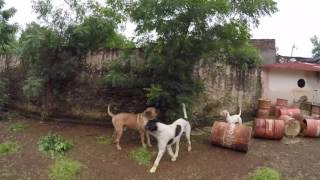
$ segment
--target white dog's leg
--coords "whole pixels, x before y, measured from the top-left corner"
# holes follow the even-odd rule
[[[149,135],[148,131],[146,131],[147,143],[149,147],[152,147],[152,145],[150,141],[150,133]]]
[[[176,159],[172,150],[172,145],[168,145],[167,147],[167,151],[170,156],[171,156],[171,160],[174,161],[176,161]]]
[[[239,124],[242,124],[242,119],[243,118],[239,117]]]
[[[186,138],[188,142],[188,151],[191,151],[192,147],[191,146],[190,134],[191,132],[191,126],[189,126],[191,125],[187,126],[186,133],[185,131]]]
[[[174,155],[175,159],[178,157],[179,149],[180,139],[178,139],[176,143],[175,156]]]
[[[160,147],[159,145],[159,151],[156,159],[154,163],[152,168],[150,169],[150,173],[152,173],[156,172],[157,167],[164,153],[166,148],[165,145]]]

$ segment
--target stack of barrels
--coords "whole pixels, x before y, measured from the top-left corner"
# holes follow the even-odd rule
[[[293,138],[301,134],[305,136],[312,137],[320,137],[320,120],[312,118],[306,118],[302,116],[299,108],[295,107],[288,107],[288,100],[278,98],[276,102],[274,108],[273,106],[274,111],[271,111],[272,108],[271,101],[263,99],[259,99],[258,102],[257,116],[254,121],[253,125],[253,129],[249,127],[239,124],[234,124],[223,122],[214,122],[211,132],[211,142],[212,144],[240,151],[247,152],[249,148],[252,132],[254,137],[270,139],[274,139],[278,140],[285,136]],[[318,110],[313,111],[318,114],[320,118],[320,105]]]
[[[268,118],[270,114],[271,106],[271,102],[270,100],[260,99],[259,98],[258,102],[257,117],[260,118]]]

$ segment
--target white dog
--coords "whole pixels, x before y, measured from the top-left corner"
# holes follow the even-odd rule
[[[145,127],[148,132],[149,133],[157,139],[158,145],[158,154],[153,166],[150,170],[151,174],[152,173],[156,172],[157,167],[163,155],[167,148],[168,153],[171,157],[171,161],[176,161],[179,151],[179,147],[180,139],[184,131],[188,142],[188,151],[191,151],[191,144],[190,137],[191,127],[189,122],[181,118],[169,125],[164,124],[157,120],[152,120],[148,121]],[[172,148],[172,144],[176,144],[175,154],[174,152],[173,154]],[[185,107],[183,104],[185,117],[186,119]]]
[[[230,116],[230,113],[226,110],[222,111],[222,116],[226,118],[224,119],[229,123],[235,124],[236,123],[242,124],[241,111],[241,107],[239,110],[239,114],[234,115]]]

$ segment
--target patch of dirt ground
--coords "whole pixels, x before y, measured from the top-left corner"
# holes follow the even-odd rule
[[[191,152],[187,152],[186,140],[183,136],[179,156],[176,162],[171,162],[168,154],[164,155],[155,174],[150,174],[149,171],[157,153],[156,142],[153,138],[153,145],[152,150],[154,155],[150,166],[139,165],[129,157],[130,151],[141,146],[138,134],[128,130],[124,133],[121,143],[123,150],[117,151],[115,145],[98,144],[96,140],[97,136],[111,136],[113,131],[113,127],[92,126],[57,122],[40,122],[18,117],[18,121],[26,125],[26,129],[21,132],[13,132],[9,131],[10,121],[0,121],[0,143],[7,141],[15,141],[22,145],[22,149],[17,154],[5,156],[0,156],[0,179],[18,179],[43,180],[48,179],[48,168],[54,161],[47,155],[39,151],[37,143],[40,137],[46,135],[50,132],[61,134],[67,139],[72,140],[75,146],[65,155],[69,158],[80,161],[83,165],[78,179],[91,180],[142,180],[146,179],[181,180],[194,180],[201,179],[205,180],[220,179],[245,179],[249,173],[260,166],[267,166],[273,168],[281,173],[284,179],[306,179],[311,180],[320,178],[320,155],[319,151],[320,147],[320,143],[319,139],[306,138],[299,138],[298,143],[287,144],[280,141],[275,141],[259,139],[252,139],[251,145],[248,153],[243,153],[210,145],[208,138],[209,134],[191,137],[193,148]]]

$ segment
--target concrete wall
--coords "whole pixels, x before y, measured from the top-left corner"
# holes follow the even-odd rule
[[[263,64],[271,64],[276,63],[276,54],[275,39],[251,39],[250,43],[259,50],[259,51],[261,55],[263,60]]]
[[[311,102],[313,99],[314,94],[314,90],[320,90],[320,84],[319,73],[313,72],[302,71],[294,70],[288,70],[271,69],[267,70],[263,70],[261,75],[262,81],[262,97],[272,100],[274,103],[277,98],[289,99],[289,104],[293,104],[295,102],[299,101],[300,98],[304,96],[308,98],[306,99]],[[304,79],[306,83],[304,88],[298,87],[297,81],[300,79]]]
[[[106,119],[106,108],[109,103],[113,103],[115,112],[125,111],[128,112],[138,112],[143,110],[146,99],[143,91],[126,89],[114,89],[101,84],[101,80],[107,67],[114,61],[119,59],[124,55],[129,55],[132,63],[143,63],[143,52],[140,48],[132,50],[131,54],[118,50],[102,49],[95,52],[90,52],[85,60],[87,68],[78,76],[72,88],[67,91],[59,101],[54,99],[50,104],[53,114],[59,116],[74,117],[84,119]],[[199,100],[196,104],[193,110],[193,117],[199,118],[197,120],[202,121],[211,122],[220,116],[220,112],[225,109],[229,110],[231,114],[238,113],[238,106],[241,106],[243,114],[252,114],[255,109],[256,101],[260,96],[261,87],[260,82],[260,73],[259,69],[242,70],[237,67],[219,63],[210,63],[210,61],[201,60],[196,66],[194,70],[194,77],[202,82],[204,86],[204,91],[200,95]],[[11,71],[10,78],[14,106],[23,110],[37,113],[41,112],[41,108],[36,104],[28,102],[22,95],[22,87],[25,76],[17,68],[19,64],[15,57],[10,65]],[[0,58],[0,66],[3,65],[3,58]]]

